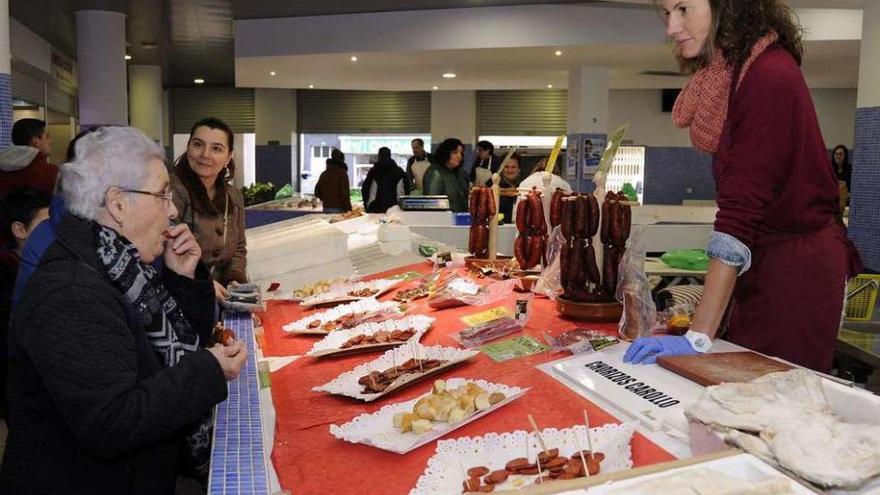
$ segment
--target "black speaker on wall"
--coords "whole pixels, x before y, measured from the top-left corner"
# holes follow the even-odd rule
[[[675,102],[681,90],[679,89],[662,89],[662,112],[667,113],[672,112]]]

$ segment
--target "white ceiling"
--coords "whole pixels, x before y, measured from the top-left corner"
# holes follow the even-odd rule
[[[236,86],[241,87],[286,88],[349,89],[376,90],[431,90],[435,86],[441,90],[516,89],[567,88],[569,68],[595,66],[611,68],[611,89],[667,88],[681,86],[686,79],[676,76],[645,75],[645,71],[675,73],[677,66],[669,46],[659,43],[635,43],[628,44],[580,44],[576,46],[543,46],[405,51],[392,46],[389,50],[358,53],[358,62],[350,61],[351,53],[290,54],[286,55],[236,57]],[[811,88],[857,88],[860,42],[853,26],[860,26],[860,16],[855,20],[844,11],[802,11],[806,25],[819,26],[825,34],[819,36],[823,41],[805,41],[804,73]],[[794,8],[811,8],[860,9],[863,0],[789,0]],[[650,4],[652,0],[608,0],[620,3]],[[443,79],[441,75],[447,72],[457,73],[456,79]],[[555,49],[563,50],[562,56],[554,56]],[[662,36],[662,26],[658,20],[657,32]]]
[[[237,58],[236,63],[236,78],[238,87],[293,88],[308,88],[310,84],[320,89],[411,90],[429,90],[436,86],[441,90],[508,89],[529,89],[546,88],[549,83],[558,89],[567,87],[569,67],[601,66],[612,68],[611,87],[616,89],[663,88],[680,86],[685,79],[678,77],[641,75],[645,71],[675,71],[677,67],[670,48],[663,45],[608,45],[597,46],[559,47],[564,53],[558,58],[550,48],[511,48],[406,52],[385,52],[359,55],[359,61],[352,63],[347,54]],[[804,71],[811,87],[832,88],[852,88],[857,87],[860,43],[856,41],[834,41],[830,42],[807,42]],[[440,77],[444,72],[454,72],[458,77],[448,80]]]

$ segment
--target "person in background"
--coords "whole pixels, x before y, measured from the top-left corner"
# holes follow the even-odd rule
[[[6,198],[0,201],[0,229],[10,234],[14,241],[0,250],[0,417],[5,418],[7,409],[6,380],[6,353],[8,329],[14,283],[25,241],[38,224],[48,217],[49,195],[39,190],[27,187],[19,187],[9,192]]]
[[[63,217],[67,212],[62,194],[63,186],[60,176],[56,183],[55,193],[49,205],[49,217],[37,225],[28,237],[23,247],[12,297],[12,308],[16,306],[22,295],[26,284],[37,267],[44,253],[56,238],[57,227]],[[81,131],[70,142],[67,149],[65,163],[71,163],[75,158],[75,145],[82,137],[101,128],[97,127]]]
[[[520,183],[520,187],[531,190],[534,186],[542,190],[545,188],[545,179],[549,180],[547,186],[551,192],[558,188],[570,193],[572,189],[568,182],[558,175],[554,173],[547,177],[545,173],[548,166],[548,158],[541,158],[533,168],[533,172],[529,175]]]
[[[500,205],[499,211],[503,214],[504,223],[509,223],[513,221],[513,211],[517,198],[517,189],[522,181],[523,177],[521,166],[521,157],[518,153],[514,153],[504,165],[501,174],[499,187],[501,188]]]
[[[706,353],[720,328],[732,296],[733,300],[725,339],[746,348],[822,372],[830,371],[841,317],[846,281],[863,269],[859,255],[834,217],[839,211],[838,184],[828,160],[813,102],[799,65],[803,54],[802,30],[789,7],[781,0],[661,0],[667,37],[677,42],[676,54],[682,68],[693,75],[677,99],[672,116],[677,126],[689,128],[692,142],[699,150],[713,154],[718,210],[707,250],[710,261],[702,296],[686,336],[662,336],[636,339],[626,352],[624,362],[651,363],[661,356]]]
[[[0,473],[0,492],[10,494],[173,494],[180,466],[200,451],[191,443],[215,406],[227,397],[227,381],[236,378],[248,356],[243,342],[231,340],[209,347],[215,321],[213,281],[201,260],[199,245],[186,224],[170,224],[178,213],[172,199],[171,186],[163,149],[135,128],[108,126],[83,138],[77,146],[77,160],[62,167],[65,201],[70,211],[58,226],[58,238],[48,250],[11,319],[8,354],[9,432]],[[161,275],[149,264],[161,256],[165,266]]]
[[[427,170],[430,166],[434,159],[430,153],[427,153],[424,147],[424,141],[420,138],[416,138],[411,141],[411,147],[414,155],[408,159],[406,170],[407,177],[409,178],[411,190],[420,192],[424,190],[423,178]]]
[[[52,141],[44,121],[36,119],[26,118],[15,122],[12,131],[12,140],[13,146],[0,150],[0,198],[4,197],[11,190],[20,186],[27,186],[42,191],[47,194],[52,194],[58,174],[58,167],[48,162],[52,149]]]
[[[848,205],[851,192],[852,168],[849,158],[849,153],[848,148],[844,145],[837,145],[832,152],[832,163],[834,171],[838,181],[846,186],[845,191],[841,186],[841,209]]]
[[[228,298],[226,287],[230,282],[247,283],[247,256],[244,201],[240,191],[231,185],[236,170],[233,158],[233,145],[234,135],[229,126],[219,119],[210,117],[198,121],[192,126],[186,152],[178,159],[173,168],[172,183],[173,199],[179,214],[179,220],[187,224],[201,246],[202,260],[209,269],[214,279],[215,294],[219,301]]]
[[[455,138],[448,138],[441,143],[435,152],[436,162],[429,167],[424,178],[425,195],[431,195],[448,196],[451,212],[468,212],[469,186],[467,178],[461,166],[463,158],[464,147],[461,141]]]
[[[385,213],[389,208],[398,204],[399,197],[410,193],[409,181],[405,173],[391,157],[391,150],[385,146],[378,150],[378,159],[368,173],[364,183],[362,191],[365,209],[369,213]]]
[[[326,169],[320,176],[315,187],[315,194],[322,202],[324,213],[337,213],[348,212],[352,210],[350,195],[350,187],[347,164],[345,162],[345,156],[339,149],[333,149],[330,158],[326,160]]]
[[[483,140],[477,143],[476,149],[477,155],[470,171],[468,178],[471,183],[477,185],[487,185],[490,180],[492,175],[498,172],[502,160],[494,155],[494,146],[491,142]]]

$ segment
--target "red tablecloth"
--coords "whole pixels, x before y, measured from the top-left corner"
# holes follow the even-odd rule
[[[274,447],[272,457],[282,487],[298,494],[324,493],[345,494],[406,494],[413,487],[435,450],[435,441],[404,455],[335,439],[329,432],[329,424],[342,424],[363,413],[371,413],[388,404],[412,399],[429,389],[433,379],[457,377],[480,379],[532,389],[523,397],[482,419],[467,425],[447,435],[445,439],[530,428],[526,416],[532,414],[541,428],[552,427],[563,428],[582,423],[582,409],[589,411],[592,427],[618,421],[534,366],[569,355],[547,352],[542,354],[496,363],[483,353],[470,360],[373,403],[364,403],[353,399],[312,392],[311,387],[323,384],[362,363],[376,358],[378,353],[317,360],[306,356],[272,374],[272,394],[277,416]],[[261,316],[265,332],[264,356],[303,355],[319,337],[289,336],[282,331],[281,326],[313,312],[294,303],[270,302],[266,312]],[[413,305],[412,314],[426,314],[436,318],[435,324],[421,341],[427,345],[459,346],[451,337],[465,326],[458,318],[478,311],[482,308],[468,307],[434,311],[423,300]],[[594,328],[616,333],[616,325],[597,325],[560,319],[552,301],[536,297],[530,320],[524,332],[543,342],[542,331],[557,334],[578,327]],[[673,456],[637,433],[631,443],[635,467],[673,460]],[[428,272],[430,267],[425,264],[409,266],[380,275],[376,278],[407,271]],[[501,304],[497,302],[482,309]]]

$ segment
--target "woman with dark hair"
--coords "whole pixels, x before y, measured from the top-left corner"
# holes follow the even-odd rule
[[[509,223],[513,221],[513,211],[517,198],[517,189],[524,178],[522,173],[521,162],[521,156],[517,153],[513,153],[504,165],[500,175],[500,184],[501,192],[499,212],[503,214],[504,222]]]
[[[463,158],[463,145],[461,141],[455,138],[448,138],[440,144],[435,154],[436,162],[429,167],[424,178],[425,195],[439,195],[448,197],[451,211],[456,212],[468,212],[469,182],[461,166]]]
[[[838,180],[846,183],[847,192],[851,192],[851,186],[852,166],[850,162],[848,148],[844,145],[837,145],[832,152],[832,161],[833,169]]]
[[[679,127],[689,127],[692,141],[698,149],[713,154],[718,212],[706,253],[711,257],[703,294],[688,335],[638,339],[627,352],[624,361],[652,363],[658,356],[706,352],[720,329],[729,300],[733,299],[726,339],[742,346],[824,372],[831,368],[847,276],[858,274],[862,267],[857,252],[834,217],[838,210],[838,182],[829,166],[812,99],[799,66],[802,56],[801,29],[793,19],[790,9],[780,0],[659,0],[666,23],[666,35],[676,43],[676,53],[684,71],[693,75],[676,102],[672,117]]]
[[[215,293],[218,300],[225,300],[228,295],[225,286],[231,282],[247,283],[247,270],[244,203],[240,192],[231,185],[235,170],[233,158],[233,145],[234,135],[229,126],[219,119],[210,117],[198,121],[192,126],[186,152],[175,163],[172,177],[173,199],[179,214],[178,219],[189,226],[201,247],[202,261],[209,268],[214,279]]]

